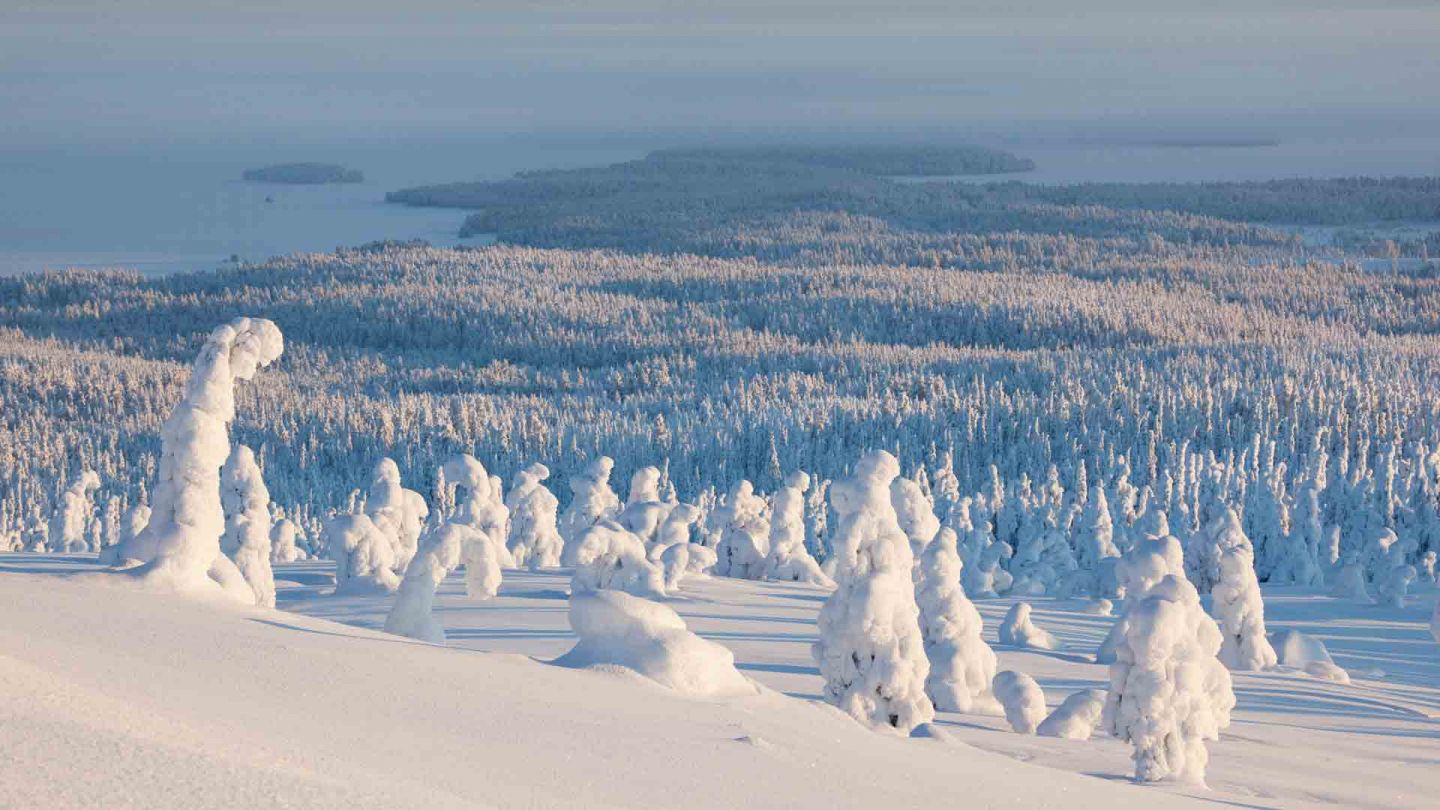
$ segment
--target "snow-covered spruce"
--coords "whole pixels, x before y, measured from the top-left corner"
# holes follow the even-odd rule
[[[661,471],[652,465],[638,469],[632,476],[629,497],[616,520],[625,529],[641,539],[647,546],[654,541],[661,525],[673,504],[662,502],[659,491]]]
[[[579,639],[576,646],[553,662],[558,665],[572,667],[621,666],[682,694],[709,697],[725,697],[757,694],[757,688],[734,667],[734,655],[724,646],[701,638],[688,630],[683,620],[669,607],[615,590],[574,593],[570,599],[569,620]]]
[[[1037,727],[1036,732],[1039,736],[1054,737],[1075,740],[1087,740],[1099,725],[1106,697],[1106,691],[1097,689],[1084,689],[1071,694]]]
[[[241,317],[214,330],[199,353],[181,401],[170,414],[161,431],[162,450],[150,521],[132,542],[118,545],[108,559],[117,563],[132,559],[144,563],[128,572],[150,585],[182,591],[214,590],[216,584],[237,601],[253,603],[254,593],[220,550],[220,539],[224,532],[224,516],[220,501],[219,472],[230,452],[229,425],[235,415],[234,391],[236,382],[250,379],[257,371],[275,361],[283,353],[283,338],[278,328],[268,320]]]
[[[563,546],[557,524],[558,500],[543,483],[551,473],[544,464],[534,463],[519,473],[506,501],[510,519],[507,545],[516,566],[527,566],[533,571],[558,567]]]
[[[618,497],[610,487],[608,482],[615,462],[607,456],[600,456],[578,473],[572,474],[569,483],[573,496],[570,504],[559,520],[559,530],[567,547],[578,538],[581,532],[603,519],[612,518],[618,515],[621,505]]]
[[[1028,603],[1018,602],[1010,608],[998,629],[998,635],[1000,643],[1021,648],[1053,650],[1058,648],[1059,642],[1050,632],[1033,624],[1031,617],[1032,608]]]
[[[891,454],[879,450],[861,457],[852,476],[834,483],[829,490],[836,521],[832,542],[835,554],[837,590],[826,600],[818,617],[819,638],[812,651],[823,678],[825,699],[872,728],[894,728],[908,734],[915,726],[933,720],[934,708],[923,687],[929,673],[912,581],[912,563],[909,540],[899,527],[888,488],[899,472],[899,464]]]
[[[992,692],[1003,707],[1007,721],[1017,734],[1034,734],[1046,715],[1046,705],[1043,691],[1029,675],[1018,671],[1006,670],[996,674],[992,683]]]
[[[575,569],[571,584],[572,594],[604,590],[621,590],[638,596],[660,598],[666,594],[664,573],[660,567],[649,560],[643,542],[613,521],[606,519],[585,529],[565,547],[562,563]]]
[[[823,572],[806,547],[805,494],[810,482],[809,475],[802,471],[794,471],[786,478],[783,485],[774,495],[770,520],[769,553],[765,564],[764,579],[803,582],[828,587],[834,583]]]
[[[1367,605],[1374,604],[1374,600],[1370,594],[1366,580],[1365,569],[1352,551],[1339,564],[1339,568],[1330,591],[1332,597]]]
[[[1208,757],[1205,742],[1218,739],[1220,730],[1228,726],[1235,701],[1229,672],[1217,658],[1222,642],[1220,630],[1203,609],[1194,586],[1182,576],[1169,574],[1147,589],[1144,597],[1130,607],[1120,621],[1122,641],[1117,646],[1115,662],[1110,666],[1110,685],[1101,722],[1110,734],[1132,744],[1136,781],[1147,782],[1168,780],[1202,784]]]
[[[1147,595],[1149,589],[1167,576],[1185,576],[1186,561],[1179,541],[1172,536],[1142,538],[1122,556],[1115,568],[1117,580],[1124,595],[1118,619],[1112,626],[1097,652],[1096,663],[1113,664],[1116,659],[1116,649],[1123,639],[1125,613]]]
[[[387,617],[384,628],[385,632],[443,645],[446,639],[443,627],[433,615],[433,606],[436,589],[446,576],[460,565],[462,552],[474,530],[460,524],[446,523],[422,534],[415,555],[407,567],[399,587],[396,601]]]
[[[268,607],[275,606],[275,586],[271,563],[271,515],[269,505],[270,498],[253,451],[248,446],[236,444],[221,471],[221,501],[225,519],[225,530],[221,540],[221,551],[232,560],[254,593],[255,604]]]
[[[1254,560],[1254,547],[1243,529],[1242,522],[1233,508],[1217,506],[1220,514],[1192,538],[1184,553],[1185,573],[1201,594],[1209,593],[1221,577],[1221,560],[1225,552],[1233,548],[1243,548]]]
[[[962,565],[957,549],[957,536],[953,529],[945,527],[922,553],[916,597],[925,652],[930,665],[924,688],[937,710],[969,713],[976,701],[989,690],[997,666],[995,654],[982,638],[982,620],[978,611],[965,595],[960,583]]]
[[[891,498],[901,530],[906,534],[911,546],[912,557],[918,560],[924,550],[934,538],[940,529],[940,522],[934,513],[934,506],[916,481],[900,476],[891,483]]]
[[[765,500],[754,492],[753,485],[747,480],[740,480],[731,490],[725,502],[714,512],[721,529],[720,539],[716,549],[718,559],[715,571],[717,575],[745,579],[758,579],[764,576],[769,549],[770,525],[766,514],[767,506]]]
[[[404,571],[416,551],[418,540],[429,512],[428,507],[420,493],[402,487],[399,466],[390,458],[382,458],[374,468],[368,497],[366,501],[366,512],[374,523],[391,542],[394,550],[394,565],[397,572]]]
[[[47,543],[50,550],[68,553],[100,551],[100,547],[92,549],[88,536],[88,529],[95,519],[92,496],[102,486],[98,474],[88,468],[72,481],[61,497],[60,502],[50,522]]]
[[[1406,564],[1399,564],[1391,567],[1380,582],[1378,587],[1379,603],[1384,606],[1396,609],[1402,609],[1405,605],[1405,600],[1410,586],[1417,577],[1416,567]]]
[[[325,524],[323,531],[324,543],[329,557],[336,565],[334,594],[338,596],[365,595],[394,592],[398,588],[400,580],[395,573],[394,546],[389,538],[365,513],[333,515]]]
[[[496,489],[496,484],[479,460],[465,453],[451,458],[442,468],[446,481],[456,488],[455,508],[449,522],[467,526],[475,530],[462,554],[467,571],[466,575],[467,591],[472,598],[490,598],[498,592],[501,568],[514,568],[514,562],[506,544],[510,514]]]
[[[1226,550],[1220,559],[1220,578],[1211,591],[1212,609],[1224,637],[1218,659],[1229,669],[1237,671],[1256,671],[1273,667],[1276,663],[1276,655],[1267,638],[1264,617],[1264,605],[1253,562],[1246,548],[1240,545]]]
[[[1323,568],[1321,564],[1321,551],[1323,540],[1323,529],[1317,488],[1312,484],[1301,489],[1295,503],[1290,530],[1283,543],[1268,581],[1275,584],[1292,584],[1315,587],[1324,584]]]

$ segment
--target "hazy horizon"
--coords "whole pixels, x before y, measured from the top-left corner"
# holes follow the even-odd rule
[[[1224,1],[1197,12],[1180,3],[1103,0],[1079,8],[1063,2],[738,2],[720,9],[660,0],[623,0],[602,11],[578,2],[486,3],[484,8],[437,0],[392,4],[314,0],[200,4],[170,0],[19,2],[0,12],[0,104],[13,113],[0,122],[0,146],[15,148],[77,144],[430,140],[503,134],[672,139],[798,136],[877,139],[930,136],[1140,138],[1189,133],[1210,137],[1303,138],[1320,130],[1364,137],[1408,127],[1434,131],[1440,107],[1440,2]]]

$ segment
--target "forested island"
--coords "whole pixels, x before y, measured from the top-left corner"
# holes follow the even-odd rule
[[[243,174],[243,180],[250,182],[296,185],[314,185],[363,182],[364,176],[361,171],[347,168],[337,164],[303,162],[282,164],[247,170]]]

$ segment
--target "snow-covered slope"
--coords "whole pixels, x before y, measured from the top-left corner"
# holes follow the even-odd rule
[[[235,610],[89,581],[17,573],[13,556],[0,573],[0,807],[676,807],[920,807],[950,804],[963,795],[969,807],[1177,807],[1192,803],[1182,796],[1046,769],[966,746],[876,735],[824,705],[771,692],[748,698],[689,700],[625,672],[565,669],[522,656],[432,646],[314,618],[262,609]],[[496,621],[489,632],[519,637],[554,633]],[[563,612],[564,602],[546,602],[546,609]]]

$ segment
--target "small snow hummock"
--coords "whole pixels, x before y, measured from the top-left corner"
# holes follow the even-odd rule
[[[604,590],[619,590],[639,596],[660,598],[666,595],[664,571],[648,559],[646,548],[640,539],[609,519],[603,520],[585,529],[565,547],[561,563],[576,568],[571,583],[572,594]]]
[[[526,565],[533,571],[558,568],[563,544],[557,525],[558,500],[543,483],[550,476],[550,470],[544,464],[534,463],[519,473],[514,486],[506,498],[510,519],[507,546],[517,566]]]
[[[1203,609],[1194,586],[1182,576],[1168,575],[1146,590],[1144,597],[1128,609],[1120,620],[1121,638],[1110,672],[1110,686],[1101,720],[1109,733],[1133,745],[1137,782],[1168,780],[1202,784],[1208,756],[1205,741],[1218,739],[1220,730],[1228,726],[1235,701],[1229,672],[1217,658],[1223,640],[1219,628]]]
[[[1039,736],[1054,737],[1075,740],[1087,740],[1099,725],[1106,697],[1105,691],[1098,689],[1084,689],[1071,694],[1037,727],[1036,732]]]
[[[863,456],[851,477],[832,484],[829,496],[837,521],[832,539],[835,554],[837,590],[826,600],[818,617],[819,638],[812,651],[824,681],[824,698],[871,728],[893,728],[907,734],[917,725],[933,720],[934,708],[924,689],[930,666],[925,653],[912,580],[912,561],[909,540],[899,527],[888,488],[899,472],[897,459],[881,450]]]
[[[623,667],[683,694],[707,697],[755,695],[758,689],[734,667],[734,655],[724,646],[701,638],[688,630],[683,620],[670,607],[615,590],[574,593],[570,598],[569,621],[579,638],[575,647],[552,663],[575,668],[614,666]]]
[[[1218,658],[1227,668],[1237,671],[1258,671],[1273,667],[1277,661],[1276,654],[1266,636],[1263,601],[1252,558],[1246,546],[1235,546],[1224,551],[1220,560],[1220,578],[1212,588],[1212,610],[1223,634],[1223,642]]]
[[[762,577],[769,580],[802,582],[827,587],[833,586],[833,582],[823,572],[806,547],[805,494],[810,482],[808,474],[802,471],[794,471],[786,478],[782,487],[774,496],[770,523],[769,552]]]
[[[240,317],[216,329],[202,347],[180,401],[162,426],[160,462],[150,521],[131,543],[118,544],[104,562],[123,564],[130,559],[143,564],[126,570],[148,584],[179,591],[213,590],[216,584],[238,602],[254,604],[254,594],[229,559],[219,552],[225,525],[220,498],[220,470],[231,450],[228,427],[235,415],[235,383],[253,378],[256,371],[274,362],[283,352],[284,342],[279,329],[269,320]]]
[[[1269,641],[1277,654],[1279,666],[1301,670],[1314,677],[1348,685],[1350,680],[1347,672],[1335,664],[1323,642],[1318,639],[1295,630],[1281,630],[1269,635]]]
[[[254,593],[257,606],[275,607],[275,585],[271,564],[271,516],[269,508],[269,494],[253,452],[248,446],[236,444],[221,471],[221,500],[225,518],[225,530],[221,540],[221,551],[232,560]]]
[[[463,551],[474,530],[461,524],[447,523],[423,534],[417,546],[417,552],[408,565],[398,591],[397,599],[386,619],[385,632],[443,645],[446,639],[443,628],[433,614],[433,605],[436,589],[446,576],[460,565]]]
[[[962,565],[957,548],[957,534],[946,526],[924,550],[919,567],[920,579],[916,593],[925,652],[931,666],[924,688],[937,709],[943,711],[970,712],[976,700],[989,690],[996,668],[996,656],[981,636],[982,622],[979,612],[966,596],[960,584]]]
[[[998,629],[1000,643],[1023,648],[1053,650],[1058,648],[1059,642],[1050,632],[1033,624],[1031,620],[1031,605],[1024,602],[1018,602],[1010,608]]]
[[[365,513],[335,515],[325,522],[323,533],[328,555],[336,564],[334,595],[364,595],[395,592],[401,582],[394,572],[395,562],[395,548],[390,539]]]
[[[586,529],[603,519],[614,518],[619,514],[621,505],[618,497],[610,487],[608,481],[614,466],[614,460],[606,456],[601,456],[585,467],[582,471],[572,474],[569,483],[573,496],[571,503],[559,521],[559,530],[567,548]]]
[[[1014,731],[1021,734],[1034,734],[1046,715],[1046,705],[1043,691],[1029,675],[1018,671],[1006,670],[996,674],[992,683],[992,692],[1004,709],[1006,718]]]

